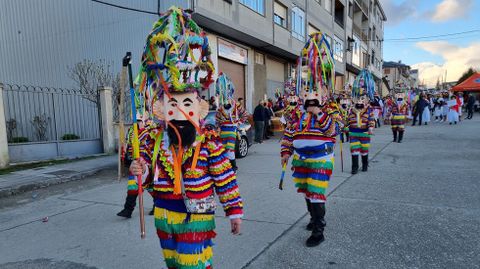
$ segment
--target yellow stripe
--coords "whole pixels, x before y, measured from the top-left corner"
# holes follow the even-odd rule
[[[178,264],[186,266],[193,266],[198,265],[199,262],[205,263],[210,259],[213,257],[213,252],[211,247],[210,246],[206,248],[205,248],[202,253],[198,254],[180,254],[173,250],[164,249],[163,254],[165,259],[175,259]]]
[[[310,178],[304,178],[298,179],[300,178],[294,178],[294,183],[299,183],[303,184],[306,183],[313,186],[323,188],[328,188],[329,182],[327,181],[323,181],[317,180]]]
[[[167,219],[168,223],[171,224],[184,224],[185,220],[187,217],[187,213],[176,212],[167,210],[162,208],[159,208],[155,207],[154,216],[157,219]],[[214,219],[214,215],[202,214],[190,214],[190,222],[209,221]]]
[[[226,135],[231,136],[236,136],[236,132],[226,131],[225,132],[221,132],[221,134],[219,135],[224,136],[228,136]]]

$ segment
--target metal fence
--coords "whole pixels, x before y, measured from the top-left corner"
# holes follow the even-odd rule
[[[92,140],[101,138],[99,116],[98,96],[93,96],[75,89],[64,89],[18,85],[10,85],[6,84],[4,87],[4,96],[5,118],[7,131],[7,135],[9,144],[43,142],[54,142],[74,140]]]

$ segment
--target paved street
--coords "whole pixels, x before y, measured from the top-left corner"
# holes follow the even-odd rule
[[[217,235],[214,257],[215,268],[460,268],[480,268],[480,173],[478,167],[480,156],[480,122],[478,118],[471,121],[463,121],[457,126],[442,124],[407,128],[404,144],[391,143],[391,133],[388,126],[376,130],[371,149],[371,166],[369,172],[351,176],[348,149],[344,144],[345,172],[341,173],[338,146],[335,172],[328,192],[326,241],[318,247],[309,249],[303,246],[308,234],[304,228],[307,222],[304,199],[294,190],[290,172],[283,191],[277,189],[280,172],[278,140],[270,140],[266,143],[252,147],[248,157],[238,161],[239,167],[238,179],[245,204],[245,218],[241,236],[229,235],[229,222],[217,211]],[[152,216],[147,216],[147,239],[140,240],[137,210],[132,219],[124,220],[115,215],[122,207],[126,191],[126,181],[117,183],[114,170],[106,170],[91,178],[50,187],[46,190],[35,191],[0,200],[0,268],[51,268],[55,269],[74,268],[164,268]],[[146,195],[146,210],[150,209],[151,201]],[[41,220],[48,216],[47,222]]]

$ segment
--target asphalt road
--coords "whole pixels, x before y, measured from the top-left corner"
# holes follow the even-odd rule
[[[214,268],[464,268],[480,268],[480,171],[478,167],[480,156],[480,120],[463,121],[458,125],[439,124],[417,127],[408,127],[404,143],[392,143],[390,130],[387,126],[376,130],[371,149],[371,165],[368,172],[352,176],[348,173],[350,169],[348,146],[344,144],[345,170],[342,174],[339,158],[331,182],[327,207],[326,241],[317,248],[305,248],[304,243],[309,234],[304,228],[307,222],[304,200],[294,189],[290,173],[287,177],[283,192],[277,189],[280,172],[278,140],[271,140],[261,145],[253,145],[248,157],[238,161],[240,169],[238,175],[242,195],[245,201],[245,217],[241,236],[230,236],[228,221],[221,211],[217,212],[217,234],[214,256]],[[121,219],[115,215],[122,207],[126,191],[126,181],[116,182],[115,171],[106,170],[91,178],[55,186],[42,190],[0,200],[0,268],[54,269],[129,268],[164,268],[158,240],[155,234],[152,217],[147,216],[147,237],[144,241],[139,238],[138,210],[130,220]],[[150,209],[150,200],[146,195],[146,209]]]

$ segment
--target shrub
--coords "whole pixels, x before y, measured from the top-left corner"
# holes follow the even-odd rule
[[[24,143],[29,142],[28,138],[26,137],[13,137],[11,141],[11,143]]]
[[[81,138],[78,135],[74,134],[65,134],[62,136],[62,140],[77,140]]]

